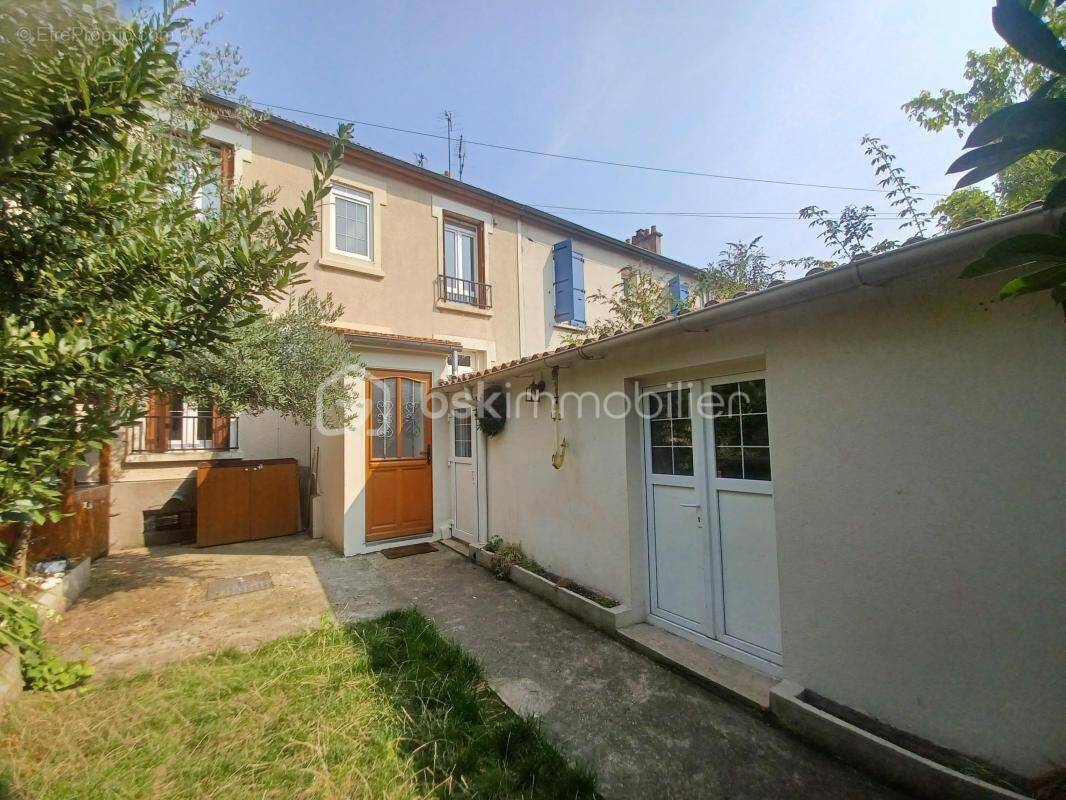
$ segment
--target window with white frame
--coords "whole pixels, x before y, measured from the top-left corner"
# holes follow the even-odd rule
[[[371,195],[347,187],[335,185],[331,188],[330,200],[332,237],[331,250],[344,256],[372,260],[372,225],[373,203]]]
[[[194,199],[195,205],[201,212],[212,213],[217,213],[221,207],[222,185],[225,178],[223,167],[224,157],[221,146],[210,146],[209,172],[204,183],[201,187]]]
[[[445,298],[449,301],[477,305],[485,305],[480,286],[478,243],[478,229],[450,220],[444,223],[444,264]]]

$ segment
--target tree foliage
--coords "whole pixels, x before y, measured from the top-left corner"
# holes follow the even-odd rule
[[[896,158],[880,138],[867,135],[860,141],[865,147],[865,154],[871,157],[871,164],[875,169],[875,175],[879,180],[879,185],[886,190],[886,199],[891,200],[890,205],[898,210],[898,215],[902,221],[899,227],[901,231],[912,227],[917,235],[924,236],[926,228],[930,220],[928,213],[921,209],[921,199],[916,195],[917,187],[907,179],[904,170],[895,163]]]
[[[226,415],[242,412],[257,414],[273,410],[301,424],[311,424],[315,421],[319,387],[331,377],[360,366],[359,358],[343,338],[328,327],[340,318],[343,308],[335,303],[331,295],[322,297],[309,291],[292,300],[278,312],[255,319],[251,324],[238,328],[220,345],[189,352],[163,378],[164,387],[187,397],[213,402]],[[342,381],[334,381],[324,388],[323,407],[330,409],[346,409],[347,418],[330,422],[339,428],[351,421],[353,390]]]
[[[569,333],[562,338],[565,343],[574,344],[606,334],[648,323],[661,316],[671,312],[676,301],[665,283],[649,271],[631,266],[623,270],[621,282],[611,287],[609,291],[598,290],[589,294],[586,299],[589,304],[602,306],[605,310],[605,316],[582,331]]]
[[[741,292],[757,291],[768,287],[771,282],[784,277],[785,271],[781,264],[771,264],[761,244],[762,235],[748,242],[730,242],[719,254],[718,259],[710,264],[693,284],[691,290],[703,303],[713,299],[728,299]]]
[[[999,209],[994,198],[978,187],[968,187],[953,192],[936,203],[932,208],[932,212],[940,228],[945,231],[957,230],[965,223],[977,219],[989,220],[999,216]]]
[[[885,252],[899,246],[898,240],[885,239],[872,243],[875,208],[869,205],[857,206],[849,203],[835,218],[826,210],[814,205],[799,209],[800,218],[810,220],[810,226],[819,230],[819,237],[832,253],[833,260],[820,260],[809,257],[782,261],[781,265],[831,268],[860,256]],[[898,227],[902,231],[913,227],[915,235],[923,236],[931,217],[920,207],[922,201],[917,195],[918,188],[907,179],[904,170],[895,163],[896,158],[879,138],[866,135],[861,141],[875,171],[875,175],[901,220]]]
[[[649,323],[660,317],[693,307],[713,299],[729,299],[739,293],[762,290],[785,274],[785,268],[793,262],[771,263],[762,246],[760,236],[749,242],[731,242],[719,253],[719,257],[690,282],[688,298],[680,309],[678,301],[671,293],[667,283],[652,273],[635,267],[629,267],[623,272],[622,281],[606,292],[599,290],[588,295],[588,301],[605,309],[605,316],[581,332],[571,333],[564,337],[564,343],[578,344],[588,339]]]
[[[971,131],[965,143],[966,152],[949,167],[948,173],[964,172],[957,187],[967,187],[1037,153],[1056,156],[1051,170],[1056,179],[1045,199],[1046,206],[1066,205],[1066,131],[1066,50],[1063,46],[1061,29],[1055,30],[1040,18],[1047,4],[1042,0],[1032,0],[1028,5],[1016,0],[997,0],[993,13],[993,26],[1030,69],[1041,68],[1050,76],[1028,98],[993,111]],[[982,258],[968,266],[963,273],[963,277],[975,277],[1010,268],[1028,265],[1031,271],[1009,281],[1001,287],[1000,296],[1005,298],[1049,290],[1053,299],[1066,310],[1066,225],[1064,221],[1057,235],[1030,234],[1012,237],[991,247]]]
[[[810,227],[817,228],[819,237],[832,253],[833,259],[829,263],[834,266],[870,252],[890,249],[896,245],[895,241],[885,240],[872,247],[868,244],[873,234],[873,217],[875,209],[867,204],[861,207],[850,204],[845,206],[837,217],[833,217],[827,210],[812,205],[799,209],[800,218],[811,220]]]
[[[184,125],[169,125],[157,110],[182,95],[175,40],[186,23],[166,15],[125,22],[89,14],[71,1],[46,8],[41,19],[0,14],[5,61],[0,76],[0,521],[27,526],[57,517],[62,475],[139,414],[143,397],[184,354],[220,347],[236,328],[262,316],[262,303],[277,301],[298,278],[301,256],[316,227],[316,205],[328,194],[327,180],[343,151],[340,139],[326,158],[318,157],[312,184],[295,209],[274,209],[275,194],[261,184],[227,188],[216,212],[198,212],[193,200],[217,179],[208,165],[201,116],[187,113]],[[22,42],[16,27],[106,31],[106,35]]]
[[[971,51],[967,53],[963,77],[969,84],[965,90],[942,89],[937,92],[926,90],[902,106],[911,119],[930,131],[954,130],[959,136],[994,113],[1036,93],[1051,76],[1048,66],[1026,57],[1014,47],[1004,46],[981,52]],[[988,218],[1017,211],[1029,203],[1044,197],[1056,180],[1051,168],[1054,161],[1047,153],[1033,152],[1001,168],[996,174],[992,194],[976,188],[959,198],[948,197],[944,202],[945,207],[938,211],[941,227],[954,229],[967,220],[954,213],[945,213],[945,209],[960,210],[972,206],[982,212],[979,216]],[[1048,30],[1058,37],[1066,35],[1066,9],[1038,0],[1030,5],[1030,14],[1038,17],[1046,15]],[[977,200],[978,191],[988,200]],[[996,213],[988,212],[994,206]]]

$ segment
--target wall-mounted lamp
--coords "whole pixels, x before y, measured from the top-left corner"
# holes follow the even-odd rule
[[[544,380],[535,380],[526,387],[525,392],[525,399],[529,402],[534,403],[539,402],[541,393],[543,393],[546,385]]]

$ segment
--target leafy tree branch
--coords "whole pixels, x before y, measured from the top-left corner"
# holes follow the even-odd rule
[[[0,98],[0,524],[13,523],[21,530],[13,561],[22,570],[32,524],[58,518],[63,475],[140,414],[143,398],[186,354],[223,346],[240,326],[263,316],[263,304],[282,301],[288,288],[300,282],[301,258],[317,224],[316,208],[328,193],[328,179],[341,157],[348,129],[342,127],[329,154],[317,156],[311,184],[295,208],[276,209],[274,192],[264,185],[220,187],[221,201],[213,211],[198,210],[196,199],[219,182],[203,134],[208,120],[198,103],[187,106],[176,42],[187,22],[164,14],[123,22],[70,1],[31,8],[25,17],[0,16],[0,34],[5,42]],[[42,42],[21,42],[14,28],[38,25],[55,28],[106,29],[109,36]]]

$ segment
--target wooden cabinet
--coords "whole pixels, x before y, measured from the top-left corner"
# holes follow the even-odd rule
[[[197,546],[203,547],[293,534],[300,530],[298,479],[298,465],[296,459],[268,459],[256,461],[224,461],[201,464],[197,472]]]

